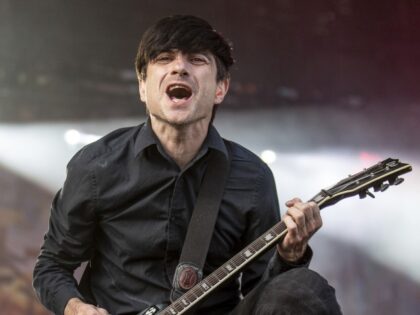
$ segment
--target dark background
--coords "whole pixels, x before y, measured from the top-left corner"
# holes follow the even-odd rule
[[[143,106],[132,106],[138,103],[137,86],[133,63],[139,39],[146,27],[161,17],[177,13],[195,14],[207,19],[233,43],[236,65],[233,70],[232,88],[226,103],[231,108],[255,108],[305,104],[361,107],[379,103],[383,107],[402,106],[419,101],[420,92],[416,85],[420,80],[420,2],[413,0],[321,0],[293,1],[289,0],[265,1],[222,0],[204,1],[172,1],[156,0],[152,1],[114,0],[67,1],[47,0],[32,1],[14,0],[0,0],[0,121],[126,117],[144,112]]]

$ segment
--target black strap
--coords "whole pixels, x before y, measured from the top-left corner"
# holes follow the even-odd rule
[[[208,164],[192,215],[189,225],[178,265],[173,280],[173,288],[171,294],[171,301],[175,300],[192,287],[202,279],[202,271],[206,258],[217,217],[230,167],[230,155],[228,143],[225,141],[229,154],[229,160],[222,152],[214,150],[210,152],[210,156]]]

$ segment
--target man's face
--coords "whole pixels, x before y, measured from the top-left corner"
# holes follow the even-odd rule
[[[213,55],[209,53],[193,53],[185,54],[176,50],[166,52],[162,52],[152,61],[147,66],[146,78],[140,80],[139,88],[141,99],[145,103],[151,117],[166,123],[177,126],[189,125],[201,121],[210,121],[214,104],[220,104],[227,92],[229,84],[228,79],[217,82],[216,77],[217,72],[215,59]]]

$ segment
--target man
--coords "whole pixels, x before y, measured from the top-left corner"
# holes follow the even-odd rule
[[[230,158],[230,170],[204,268],[204,275],[209,274],[278,221],[279,213],[275,184],[270,170],[258,157],[237,144],[223,140],[211,124],[217,106],[221,104],[229,88],[229,69],[233,62],[230,45],[206,21],[192,16],[172,16],[159,21],[144,33],[136,59],[140,98],[146,105],[149,117],[146,123],[136,127],[117,130],[78,152],[69,163],[66,182],[53,201],[49,228],[34,271],[34,286],[41,301],[57,314],[73,315],[136,314],[154,304],[169,303],[172,279],[174,275],[200,185],[206,170],[210,153],[217,152]],[[281,314],[276,304],[284,294],[277,295],[287,283],[297,285],[296,297],[303,296],[308,292],[322,292],[309,287],[301,296],[302,286],[311,285],[323,289],[324,296],[314,298],[323,310],[331,303],[339,311],[332,288],[319,276],[303,267],[308,266],[312,253],[307,241],[322,226],[319,210],[315,203],[305,203],[296,198],[286,203],[288,208],[283,218],[289,232],[274,250],[257,259],[238,276],[215,292],[201,304],[194,314]],[[89,267],[80,287],[73,277],[73,271],[84,261],[89,261]],[[316,305],[301,301],[301,305],[311,305],[316,315]],[[281,306],[287,308],[288,298]],[[268,289],[271,294],[260,294]]]

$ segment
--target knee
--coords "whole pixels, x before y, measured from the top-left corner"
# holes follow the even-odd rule
[[[335,291],[322,276],[315,272],[306,268],[296,268],[281,274],[269,281],[260,295],[255,306],[255,314],[261,315],[306,314],[304,315],[314,314],[337,315],[342,313],[335,297]]]

